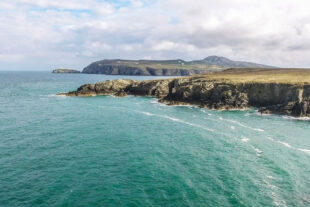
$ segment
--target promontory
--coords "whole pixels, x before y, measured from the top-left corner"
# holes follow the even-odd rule
[[[83,69],[82,73],[91,74],[121,75],[150,76],[184,76],[205,73],[223,70],[229,68],[271,68],[271,66],[263,65],[249,62],[239,61],[234,61],[224,57],[216,56],[210,56],[201,60],[185,61],[181,59],[171,60],[131,60],[113,59],[111,60],[107,59],[94,62],[89,65]]]
[[[84,84],[75,91],[64,93],[58,95],[76,96],[112,95],[117,96],[135,95],[140,96],[153,96],[158,98],[160,102],[170,105],[193,104],[212,109],[226,110],[237,109],[246,109],[250,107],[257,107],[261,113],[268,113],[281,114],[299,117],[310,117],[310,70],[306,69],[270,69],[259,68],[255,69],[228,69],[220,72],[216,72],[177,78],[139,81],[126,79],[110,80],[93,84]]]

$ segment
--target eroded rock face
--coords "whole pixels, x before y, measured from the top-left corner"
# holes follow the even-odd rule
[[[87,84],[82,86],[75,91],[67,93],[64,95],[73,96],[111,95],[122,96],[129,95],[152,96],[159,98],[161,102],[169,104],[194,104],[214,109],[245,109],[249,107],[258,107],[262,113],[271,113],[291,115],[296,117],[305,116],[310,116],[310,85],[283,84],[269,83],[233,83],[209,80],[205,78],[189,77],[185,78],[140,81],[128,80],[119,80],[107,81],[95,84]]]
[[[137,81],[125,79],[119,79],[117,80],[109,80],[104,82],[100,82],[95,84],[87,84],[83,85],[76,90],[68,93],[63,93],[60,95],[75,96],[84,96],[105,95],[113,95],[122,96],[127,95],[128,89],[130,87],[136,83],[138,83]]]
[[[150,80],[148,81],[142,81],[134,84],[130,87],[128,89],[128,94],[136,95],[149,96],[154,96],[158,98],[162,98],[168,95],[169,91],[169,84],[170,80]]]
[[[143,68],[135,67],[123,65],[108,65],[110,64],[101,65],[94,63],[83,69],[85,70],[81,73],[92,74],[97,74],[118,75],[124,75],[145,76],[185,76],[203,73],[204,72],[209,72],[204,70],[186,69],[167,69],[163,68],[161,69],[149,68],[151,67]]]
[[[201,80],[181,79],[176,79],[170,83],[169,88],[169,94],[163,98],[162,102],[183,102],[188,103],[197,104],[203,107],[218,109],[229,109],[238,108],[242,109],[248,107],[248,99],[247,94],[240,90],[239,91],[238,85],[217,83],[210,81]]]

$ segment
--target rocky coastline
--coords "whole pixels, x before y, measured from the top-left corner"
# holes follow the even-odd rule
[[[246,109],[252,107],[259,108],[260,113],[271,114],[280,114],[298,117],[310,117],[310,83],[272,82],[266,82],[254,81],[246,82],[234,81],[221,78],[209,77],[205,75],[167,79],[138,81],[125,79],[111,80],[94,84],[84,84],[75,91],[64,93],[58,95],[75,96],[84,96],[105,95],[124,96],[128,95],[143,96],[150,96],[157,97],[160,102],[170,105],[193,104],[212,109],[224,110],[241,109]]]

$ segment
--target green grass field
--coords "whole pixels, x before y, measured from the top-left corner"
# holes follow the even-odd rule
[[[240,83],[278,83],[299,84],[303,85],[306,84],[310,84],[310,69],[230,69],[220,72],[209,73],[204,75],[197,75],[192,77],[202,78],[206,78],[211,79],[217,81],[227,82]]]

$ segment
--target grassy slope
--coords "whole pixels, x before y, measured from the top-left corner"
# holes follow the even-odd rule
[[[205,78],[221,82],[244,83],[276,83],[299,84],[301,85],[306,84],[310,84],[310,69],[229,69],[222,72],[208,73],[210,74],[193,76],[197,78]]]

